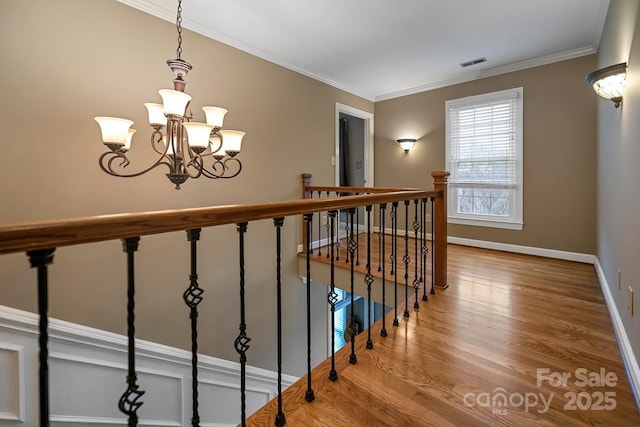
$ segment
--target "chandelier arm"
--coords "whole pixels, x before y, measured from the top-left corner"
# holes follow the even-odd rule
[[[168,162],[164,161],[162,157],[157,160],[157,161],[147,168],[141,171],[135,173],[127,174],[116,172],[113,167],[113,162],[118,159],[121,159],[122,161],[119,167],[124,168],[128,166],[130,162],[124,153],[114,152],[109,151],[102,154],[99,159],[99,165],[103,171],[110,175],[118,177],[137,177],[157,167],[162,165],[166,166],[171,173],[171,166]]]
[[[224,163],[226,169],[229,170],[229,166],[226,164],[230,162],[235,163],[237,166],[237,171],[231,175],[223,177],[226,178],[233,178],[240,174],[242,170],[242,164],[240,160],[234,157],[232,157],[225,160]]]
[[[223,162],[219,160],[215,161],[212,166],[213,171],[205,169],[201,173],[208,178],[214,178],[227,179],[234,178],[239,175],[242,170],[242,162],[234,157],[230,157]],[[227,164],[227,163],[231,162],[237,165],[232,169],[238,169],[230,175],[227,175],[227,171],[231,170]],[[217,171],[219,164],[222,169],[222,173],[218,174]]]
[[[161,127],[157,126],[154,126],[154,131],[151,136],[151,146],[155,152],[164,156],[167,154],[168,148],[168,144],[163,144],[163,136],[161,131]],[[163,147],[160,149],[157,147]]]
[[[203,176],[210,179],[215,179],[222,178],[224,174],[224,170],[223,172],[220,176],[216,173],[203,168],[202,171],[202,176]],[[216,161],[217,162],[221,163],[222,162]]]
[[[202,155],[195,153],[189,148],[189,154],[190,160],[187,164],[184,160],[185,155],[183,158],[183,163],[184,169],[187,174],[190,178],[196,178],[200,177],[203,173],[204,167],[204,163],[202,157]],[[192,175],[191,170],[195,168],[197,173],[194,175]]]

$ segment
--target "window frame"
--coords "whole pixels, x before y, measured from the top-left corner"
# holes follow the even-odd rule
[[[516,187],[510,200],[510,205],[513,209],[509,217],[485,214],[463,213],[458,213],[458,204],[457,191],[459,187],[454,180],[450,180],[447,197],[448,223],[516,230],[522,230],[523,224],[523,106],[523,87],[509,89],[445,101],[445,130],[446,148],[445,159],[448,170],[453,171],[452,167],[451,146],[451,122],[450,109],[476,106],[501,100],[516,99],[517,110],[515,115],[516,129],[516,169],[517,177]],[[490,186],[483,186],[477,183],[476,188],[492,189]]]

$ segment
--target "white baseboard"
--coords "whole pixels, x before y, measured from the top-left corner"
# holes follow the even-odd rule
[[[594,264],[596,259],[595,255],[573,252],[542,248],[479,240],[449,236],[447,237],[448,243],[495,250],[539,256],[550,258],[566,260],[590,264]],[[312,242],[312,249],[329,244],[326,238],[321,240]],[[398,230],[398,237],[401,238],[405,236],[405,230]],[[408,236],[414,239],[415,235],[413,230],[408,230]],[[385,234],[392,234],[392,228],[385,228]],[[426,239],[431,242],[432,238],[430,233],[426,233]],[[372,227],[372,232],[378,232],[380,227]],[[298,254],[303,251],[302,245],[298,245]]]
[[[51,318],[49,322],[51,420],[66,425],[117,424],[126,425],[125,417],[117,409],[117,402],[126,387],[127,338],[121,335]],[[0,379],[0,426],[37,425],[38,407],[37,355],[38,351],[38,315],[0,305]],[[141,389],[146,391],[139,413],[141,426],[178,426],[190,424],[191,410],[191,352],[143,340],[136,339],[136,366],[139,376],[138,383]],[[240,367],[238,363],[199,354],[200,412],[203,426],[230,426],[238,424],[240,416]],[[246,370],[247,414],[254,412],[277,395],[277,373],[249,366]],[[283,389],[298,379],[292,376],[283,375]]]
[[[527,246],[523,246],[496,242],[485,241],[449,236],[448,241],[449,243],[495,250],[532,255],[579,262],[590,264],[594,264],[596,259],[595,255],[564,251]]]
[[[616,305],[608,283],[598,259],[596,256],[595,263],[595,267],[609,313],[625,367],[628,375],[632,390],[638,408],[640,411],[640,368],[636,357],[634,353],[623,323]]]

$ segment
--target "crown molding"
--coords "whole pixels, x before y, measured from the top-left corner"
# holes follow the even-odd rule
[[[208,27],[183,16],[182,26],[185,28],[229,46],[272,63],[344,91],[373,102],[375,97],[372,93],[368,93],[357,88],[345,84],[326,76],[318,74],[289,62],[284,59],[256,48],[222,33],[215,31]],[[173,23],[175,22],[175,11],[162,8],[146,0],[115,0],[121,3],[166,21]]]
[[[536,58],[502,66],[491,68],[477,72],[463,75],[455,78],[438,81],[415,87],[382,95],[376,96],[374,100],[376,102],[387,100],[454,85],[485,78],[550,64],[596,53],[596,50],[591,46],[587,46],[579,48]]]
[[[465,74],[458,77],[431,82],[423,85],[379,95],[375,95],[296,65],[275,55],[263,51],[187,18],[183,18],[183,27],[229,46],[318,81],[373,102],[377,102],[428,91],[485,78],[571,59],[596,53],[599,45],[605,22],[610,0],[604,0],[601,4],[596,25],[596,30],[592,45],[501,66]],[[148,0],[116,0],[121,3],[171,23],[175,22],[175,11],[160,7]]]

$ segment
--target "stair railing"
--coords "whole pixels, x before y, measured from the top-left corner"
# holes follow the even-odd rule
[[[246,426],[245,373],[250,339],[245,321],[245,250],[244,239],[250,223],[261,220],[272,220],[276,231],[276,260],[278,349],[278,410],[274,423],[279,426],[286,424],[282,406],[281,375],[281,303],[280,296],[281,228],[286,218],[303,216],[302,240],[307,260],[307,279],[308,389],[305,397],[308,402],[314,400],[311,377],[310,346],[310,259],[313,243],[313,216],[320,217],[316,243],[321,240],[322,225],[326,227],[327,252],[332,264],[332,274],[339,256],[331,256],[341,236],[336,229],[342,213],[346,212],[346,255],[352,272],[351,286],[353,292],[353,270],[359,262],[358,237],[354,216],[360,206],[366,210],[366,279],[369,292],[373,283],[371,251],[371,231],[373,206],[377,207],[379,218],[379,237],[383,255],[385,244],[385,216],[390,204],[393,229],[398,225],[398,205],[403,204],[405,208],[405,247],[403,257],[405,264],[405,285],[408,290],[409,268],[408,230],[413,227],[415,240],[414,255],[416,262],[413,281],[417,303],[420,279],[424,286],[423,300],[427,298],[424,271],[426,264],[426,228],[427,202],[431,200],[433,251],[434,263],[431,293],[435,286],[446,288],[446,189],[447,171],[434,172],[434,190],[406,189],[315,187],[310,185],[311,175],[303,174],[303,200],[259,204],[222,206],[165,211],[98,216],[52,221],[13,224],[0,226],[0,254],[24,252],[37,272],[36,280],[39,318],[39,426],[49,426],[48,311],[48,268],[53,263],[55,250],[59,247],[120,239],[126,254],[128,366],[125,392],[113,401],[126,416],[129,427],[138,425],[138,410],[143,404],[144,390],[142,384],[138,384],[135,363],[135,255],[144,236],[180,231],[186,231],[190,247],[191,261],[188,286],[182,297],[190,310],[192,349],[192,426],[199,426],[197,353],[198,349],[198,308],[204,297],[202,288],[198,285],[197,248],[201,229],[236,223],[238,233],[240,310],[239,333],[234,344],[241,364],[241,425]],[[393,248],[393,268],[397,279],[398,249],[395,241]],[[335,290],[332,282],[327,302],[335,309]],[[408,224],[410,203],[414,203],[414,223]],[[386,259],[379,262],[384,285]],[[352,344],[351,363],[358,362]],[[330,197],[311,199],[313,192]],[[337,373],[333,369],[329,378],[337,380]],[[323,224],[322,214],[327,213],[329,219]],[[397,240],[397,232],[392,232],[392,240]],[[421,263],[417,263],[419,246]],[[354,328],[352,338],[358,332]]]

